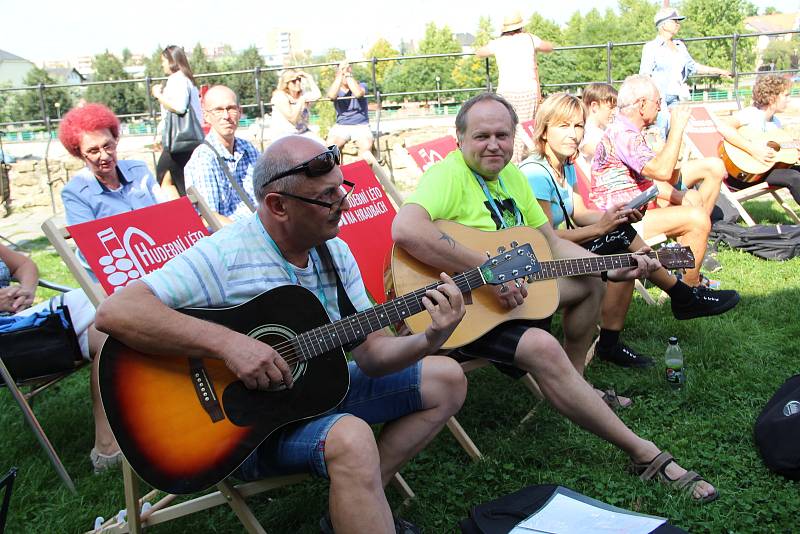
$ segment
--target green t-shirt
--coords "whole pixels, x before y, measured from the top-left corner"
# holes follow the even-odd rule
[[[466,164],[460,149],[452,152],[442,161],[429,168],[422,176],[415,192],[408,197],[405,203],[415,203],[426,209],[432,220],[448,220],[457,222],[466,226],[486,231],[493,231],[501,228],[501,224],[489,203],[476,177]],[[548,223],[548,219],[537,202],[525,177],[514,164],[509,163],[500,173],[508,195],[501,188],[498,180],[487,180],[486,184],[490,193],[508,226],[514,226],[516,222],[514,204],[519,208],[525,225],[537,228]]]

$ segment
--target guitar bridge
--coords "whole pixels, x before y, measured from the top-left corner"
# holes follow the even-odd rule
[[[208,414],[212,422],[218,422],[224,419],[225,417],[214,389],[213,383],[207,373],[201,359],[197,358],[190,358],[190,375],[196,394],[201,405]]]

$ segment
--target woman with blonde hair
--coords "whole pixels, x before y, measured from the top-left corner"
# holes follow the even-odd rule
[[[533,136],[534,152],[519,166],[527,178],[536,198],[559,236],[600,255],[633,252],[647,245],[632,224],[642,220],[647,204],[638,209],[630,209],[622,204],[613,204],[605,211],[588,208],[578,191],[574,160],[583,137],[587,111],[580,99],[566,93],[558,93],[549,96],[538,108]],[[601,311],[601,331],[595,352],[601,359],[626,367],[648,367],[653,365],[653,359],[638,353],[619,340],[632,297],[634,282],[609,282]],[[722,313],[717,309],[712,309],[693,292],[691,288],[661,267],[648,276],[649,280],[670,295],[673,314],[678,320]],[[623,400],[606,393],[603,398],[610,404],[619,405]],[[716,291],[720,297],[733,299],[732,292]]]
[[[272,111],[272,117],[271,128],[274,139],[288,135],[304,135],[318,138],[309,128],[310,104],[321,98],[321,93],[312,76],[300,70],[288,69],[281,73],[277,86],[271,97]]]

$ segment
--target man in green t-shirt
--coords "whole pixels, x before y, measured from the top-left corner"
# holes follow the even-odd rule
[[[393,237],[396,243],[422,262],[445,272],[460,272],[482,265],[486,254],[457,242],[434,224],[435,220],[451,220],[480,230],[491,231],[522,224],[536,228],[543,234],[555,258],[571,258],[595,256],[579,246],[558,237],[552,229],[521,172],[511,163],[517,117],[509,103],[496,94],[485,93],[467,100],[455,120],[459,149],[426,171],[417,188],[401,209],[393,224]],[[629,455],[644,478],[686,479],[682,486],[696,499],[705,502],[717,497],[714,487],[694,473],[685,471],[653,443],[641,438],[627,428],[582,376],[585,358],[597,321],[604,290],[600,276],[578,276],[559,279],[560,308],[563,312],[564,348],[549,332],[549,321],[515,321],[503,323],[461,350],[468,354],[479,355],[531,374],[536,380],[546,399],[561,413],[575,423],[620,448]],[[510,309],[522,304],[528,294],[525,284],[492,286],[501,305]],[[611,280],[632,279],[657,269],[658,263],[644,255],[637,255],[637,267],[608,271],[606,277]]]

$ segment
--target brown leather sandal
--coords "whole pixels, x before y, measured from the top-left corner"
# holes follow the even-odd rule
[[[657,480],[687,494],[693,501],[699,504],[703,504],[711,502],[715,500],[719,497],[719,491],[715,488],[714,493],[703,498],[693,498],[693,491],[696,485],[702,481],[707,481],[697,473],[693,471],[687,471],[684,475],[677,479],[672,479],[666,475],[666,469],[669,464],[674,462],[672,455],[666,451],[662,451],[652,460],[648,463],[639,464],[634,462],[632,465],[632,470],[642,481]]]
[[[613,410],[628,408],[632,405],[632,401],[629,398],[627,403],[623,403],[620,398],[616,393],[614,389],[600,390],[597,387],[598,391],[602,391],[601,400],[606,404]]]

